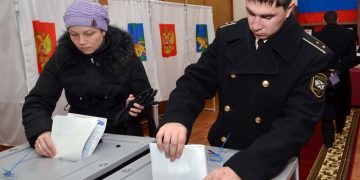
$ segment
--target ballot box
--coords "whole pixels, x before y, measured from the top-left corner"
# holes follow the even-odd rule
[[[69,179],[73,180],[78,179],[93,179],[100,178],[115,169],[129,164],[136,159],[136,157],[141,156],[149,152],[149,143],[155,141],[155,138],[145,137],[129,136],[108,134],[104,134],[102,138],[102,142],[98,144],[93,154],[89,157],[83,160],[76,162],[50,158],[45,158],[38,155],[32,147],[31,149],[27,143],[7,150],[0,153],[0,169],[2,172],[0,176],[0,180],[5,179],[34,180],[41,179]],[[5,170],[9,170],[13,168],[12,172],[14,176],[10,177],[4,175]]]
[[[354,68],[350,69],[351,87],[352,94],[351,97],[351,104],[354,106],[360,106],[360,69],[357,69]]]
[[[130,164],[120,169],[114,173],[105,178],[105,180],[120,180],[118,179],[125,180],[152,180],[151,159],[150,154],[146,154],[146,155],[142,157]],[[278,175],[273,179],[280,180],[287,180],[292,179],[299,180],[299,171],[298,158],[293,156],[289,161],[286,167],[282,171],[282,172]],[[220,162],[207,160],[207,167],[209,173],[216,168],[222,167],[223,163],[227,161],[230,157],[238,151],[230,149],[223,149],[221,155],[224,159]],[[207,150],[212,150],[213,152],[217,152],[219,148],[215,147],[206,147]]]

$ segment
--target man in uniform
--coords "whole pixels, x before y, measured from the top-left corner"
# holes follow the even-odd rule
[[[240,150],[226,162],[223,167],[210,172],[205,179],[269,179],[277,175],[285,166],[290,158],[299,154],[301,148],[311,137],[315,124],[319,120],[323,110],[324,94],[327,78],[322,72],[326,67],[333,55],[326,46],[307,34],[297,23],[291,12],[295,6],[294,2],[290,0],[246,0],[247,17],[233,24],[227,25],[219,29],[213,42],[202,55],[197,63],[187,67],[183,76],[178,79],[177,86],[170,95],[169,103],[163,120],[156,136],[156,140],[159,150],[164,152],[166,157],[173,161],[180,157],[195,119],[203,109],[205,99],[213,96],[217,91],[219,96],[219,113],[216,121],[212,126],[208,135],[209,143],[213,146],[221,146],[226,140],[225,147]]]
[[[338,18],[336,11],[327,11],[324,15],[324,19],[326,26],[320,31],[314,34],[314,35],[331,49],[335,55],[329,65],[329,69],[333,70],[339,75],[340,81],[336,88],[329,87],[326,94],[326,103],[324,113],[322,119],[322,127],[323,141],[326,147],[332,147],[334,140],[334,133],[333,120],[335,119],[337,132],[341,133],[345,124],[346,116],[350,114],[351,102],[351,89],[349,69],[353,66],[355,66],[356,56],[356,36],[353,30],[347,29],[342,27],[337,24]]]

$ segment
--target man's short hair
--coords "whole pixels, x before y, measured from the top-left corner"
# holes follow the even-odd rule
[[[275,2],[275,6],[278,7],[283,7],[284,11],[285,10],[289,7],[289,3],[290,4],[292,0],[248,0],[246,1],[253,2],[254,2],[262,4],[265,3],[263,4],[268,4],[273,5]]]
[[[324,15],[324,19],[327,24],[332,23],[336,23],[338,18],[337,13],[335,11],[331,10],[332,11],[327,11]]]

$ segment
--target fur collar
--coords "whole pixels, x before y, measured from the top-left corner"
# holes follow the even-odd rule
[[[123,73],[124,68],[128,62],[136,56],[134,53],[134,45],[133,40],[130,34],[118,28],[111,26],[109,26],[108,30],[105,36],[105,40],[98,50],[97,50],[91,55],[86,55],[76,48],[76,47],[71,41],[69,33],[67,32],[62,36],[58,42],[58,46],[55,55],[56,59],[61,67],[72,66],[80,63],[82,59],[86,58],[87,59],[93,56],[97,63],[102,67],[116,75]]]

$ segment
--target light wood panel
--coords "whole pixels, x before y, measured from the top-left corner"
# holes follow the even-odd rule
[[[185,3],[185,0],[161,0],[163,1],[170,2],[181,3]]]
[[[213,11],[214,27],[216,29],[220,26],[224,24],[233,20],[233,7],[232,0],[164,0],[162,1],[171,2],[200,5],[204,5],[213,7]]]
[[[216,29],[227,22],[233,21],[233,7],[232,0],[205,0],[205,5],[213,7],[213,11],[214,25],[215,29]]]
[[[189,4],[200,5],[204,5],[205,4],[205,0],[185,0],[185,2],[183,3]]]
[[[107,6],[108,4],[108,0],[99,0],[98,2],[103,5]]]

